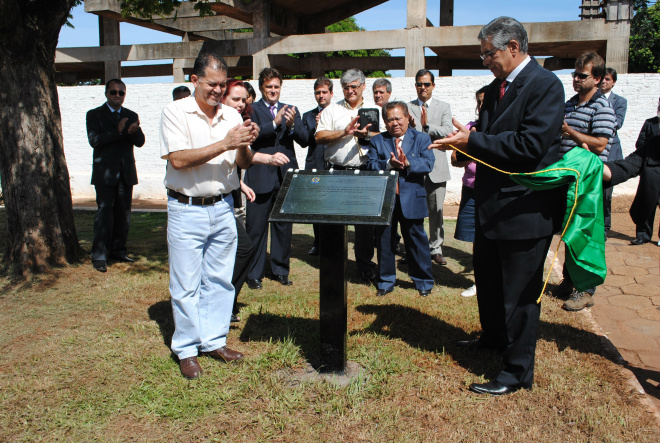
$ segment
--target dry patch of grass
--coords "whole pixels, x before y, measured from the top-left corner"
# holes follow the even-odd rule
[[[375,289],[360,282],[349,248],[349,358],[365,370],[345,388],[292,376],[303,371],[308,362],[318,360],[318,258],[305,255],[313,239],[310,226],[295,225],[290,288],[265,279],[263,291],[244,290],[240,297],[243,321],[230,332],[229,345],[247,353],[248,357],[242,364],[226,365],[200,357],[205,375],[194,383],[179,377],[178,364],[168,348],[173,326],[168,290],[165,214],[134,214],[129,242],[131,253],[140,259],[133,265],[113,264],[105,275],[93,271],[89,262],[56,271],[27,283],[0,277],[0,344],[4,357],[0,363],[0,441],[113,441],[347,441],[555,442],[560,441],[657,442],[658,429],[615,369],[618,365],[604,356],[600,341],[576,315],[561,311],[559,302],[547,296],[544,300],[534,389],[499,398],[487,398],[470,393],[466,386],[494,375],[500,368],[496,355],[473,354],[455,347],[454,341],[477,335],[479,328],[476,300],[459,297],[460,291],[471,285],[470,245],[451,240],[454,222],[447,222],[447,267],[433,266],[437,285],[431,297],[420,298],[404,271],[399,274],[399,285],[390,296],[375,298]],[[90,248],[92,211],[75,214],[83,246]]]

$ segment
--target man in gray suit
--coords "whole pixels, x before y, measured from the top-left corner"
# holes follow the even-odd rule
[[[617,80],[617,73],[615,69],[611,68],[607,68],[606,73],[601,83],[600,89],[602,93],[608,100],[615,113],[616,122],[614,135],[610,141],[611,145],[607,161],[621,160],[623,157],[618,131],[622,126],[624,122],[627,109],[627,100],[624,98],[612,92],[612,90]],[[609,187],[604,190],[604,217],[605,231],[606,239],[611,226],[611,210],[613,187]]]
[[[415,85],[418,99],[410,102],[408,106],[412,119],[413,127],[417,130],[428,134],[432,140],[442,139],[453,132],[451,108],[448,103],[432,98],[432,94],[435,86],[434,81],[434,76],[429,70],[420,69],[415,76]],[[434,150],[435,161],[433,170],[427,176],[425,182],[429,215],[429,239],[431,256],[432,260],[441,265],[448,264],[442,253],[442,246],[444,239],[443,214],[443,207],[446,191],[446,182],[451,178],[445,151]]]

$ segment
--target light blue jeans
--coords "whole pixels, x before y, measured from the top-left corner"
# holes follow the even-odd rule
[[[168,196],[168,223],[167,230],[170,276],[170,290],[175,329],[172,339],[171,350],[181,359],[197,356],[199,351],[207,352],[225,346],[230,324],[235,289],[231,283],[237,243],[236,223],[234,218],[233,201],[230,194],[226,199],[211,206],[196,206],[181,203]]]

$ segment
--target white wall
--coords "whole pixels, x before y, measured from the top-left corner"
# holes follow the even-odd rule
[[[166,162],[160,159],[159,130],[161,109],[170,102],[172,89],[179,85],[169,84],[128,84],[125,106],[139,114],[141,125],[146,137],[145,145],[135,150],[139,183],[134,189],[134,198],[165,199],[163,180]],[[85,124],[85,115],[87,111],[104,103],[104,86],[81,86],[77,87],[58,87],[65,150],[71,181],[73,198],[95,198],[94,188],[89,184],[91,176],[92,152],[87,140]],[[634,150],[634,145],[644,120],[655,115],[660,91],[660,74],[620,74],[614,92],[628,99],[628,110],[624,124],[619,133],[625,156]],[[493,77],[481,76],[437,78],[434,96],[451,104],[454,116],[460,121],[466,123],[474,118],[474,91],[491,81]],[[314,107],[313,80],[285,80],[281,96],[282,102],[298,106],[302,113]],[[414,78],[390,78],[393,85],[393,99],[409,101],[415,98]],[[459,202],[462,170],[454,168],[451,180],[448,184],[447,202]],[[636,179],[615,188],[615,195],[634,194],[637,184]],[[574,95],[570,75],[560,75],[567,97]],[[303,166],[306,150],[296,147],[298,163]],[[335,80],[335,101],[343,97],[338,80]],[[369,92],[374,79],[367,79],[367,87]],[[252,81],[253,85],[257,91],[257,81]]]

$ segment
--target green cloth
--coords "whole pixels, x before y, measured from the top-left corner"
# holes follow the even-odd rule
[[[565,154],[562,159],[533,175],[511,174],[512,180],[533,190],[547,190],[568,184],[566,215],[563,222],[562,239],[566,245],[565,265],[576,290],[581,291],[597,286],[603,283],[607,274],[605,255],[605,239],[602,184],[603,164],[598,156],[584,149],[576,147]],[[576,201],[576,185],[577,187],[577,203],[571,217],[571,212]]]

